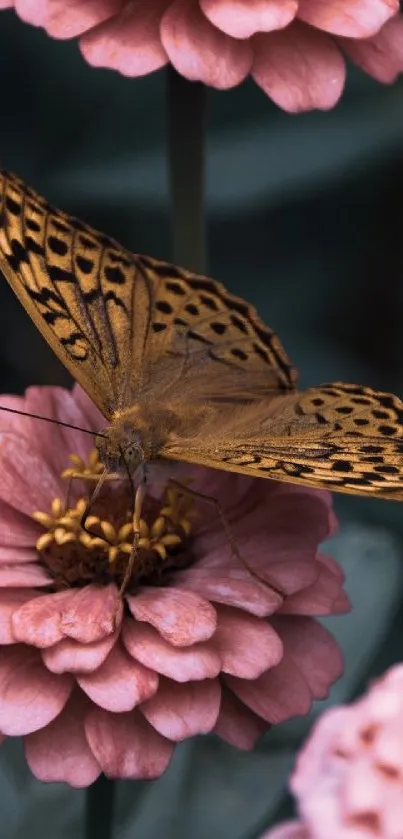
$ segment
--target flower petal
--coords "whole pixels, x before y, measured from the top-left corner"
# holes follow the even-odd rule
[[[177,574],[175,578],[176,585],[187,591],[192,591],[214,602],[237,607],[259,617],[264,617],[276,612],[281,605],[283,599],[280,594],[263,583],[247,574],[244,570],[239,570],[224,566],[219,569],[204,568],[201,562],[197,565]]]
[[[260,839],[313,839],[312,835],[308,827],[304,825],[302,821],[290,821],[284,822],[274,828],[270,829],[261,836]]]
[[[252,62],[252,52],[248,42],[235,40],[216,28],[202,13],[196,0],[173,0],[163,17],[161,23],[161,40],[169,59],[177,71],[186,78],[193,81],[200,81],[207,85],[220,89],[227,89],[239,84],[248,75]]]
[[[219,683],[217,679],[181,684],[165,679],[161,679],[157,694],[142,705],[140,709],[148,721],[159,733],[173,741],[178,742],[198,734],[205,734],[211,731],[216,723],[219,712],[221,692]]]
[[[56,676],[48,672],[43,664],[39,652],[19,645],[8,648],[4,647],[0,649],[0,731],[6,734],[16,736],[27,734],[42,728],[54,719],[64,707],[73,687],[73,680],[69,675]]]
[[[132,710],[135,706],[154,695],[158,686],[158,678],[157,674],[130,658],[120,646],[115,645],[104,662],[95,672],[77,677],[77,682],[94,703],[106,710],[118,713]]]
[[[342,56],[330,37],[296,21],[291,24],[284,30],[264,35],[254,36],[254,59],[251,74],[258,85],[283,109],[292,113],[300,112],[316,108],[324,110],[332,108],[338,100],[343,90],[345,79],[345,66]]]
[[[44,569],[33,563],[27,563],[19,565],[4,565],[0,566],[0,589],[9,587],[24,588],[49,586],[54,582]]]
[[[76,788],[86,787],[93,783],[100,774],[101,770],[87,742],[84,727],[85,714],[88,704],[77,691],[72,696],[60,714],[43,729],[28,735],[24,739],[25,755],[31,770],[38,779],[45,782],[65,782]]]
[[[84,643],[99,641],[115,632],[115,625],[113,617],[117,599],[117,591],[114,583],[105,587],[91,586],[43,595],[23,605],[13,614],[13,630],[16,639],[41,648],[51,647],[67,636]]]
[[[20,18],[26,22],[36,26],[43,26],[46,19],[48,0],[15,0],[14,5],[16,11]]]
[[[100,640],[114,633],[121,622],[123,610],[122,602],[118,597],[117,588],[113,582],[106,586],[88,585],[83,588],[70,591],[70,599],[66,603],[61,615],[61,627],[63,634],[83,643],[89,643]]]
[[[256,715],[242,703],[238,700],[236,696],[227,689],[223,687],[219,716],[213,730],[213,732],[238,749],[249,750],[253,748],[260,737],[268,728],[268,723]]]
[[[220,655],[222,663],[221,668],[226,673],[246,679],[252,679],[256,678],[269,668],[277,665],[283,656],[283,645],[278,635],[267,622],[237,610],[221,606],[218,611],[218,625],[213,641]]]
[[[87,644],[83,644],[70,638],[64,638],[58,643],[51,647],[42,650],[42,658],[46,666],[51,672],[56,673],[72,672],[73,673],[83,673],[92,672],[101,665],[106,658],[116,641],[116,636],[110,635],[100,640]]]
[[[5,547],[0,547],[0,567],[3,565],[11,565],[14,563],[21,565],[37,561],[38,557],[38,553],[34,547],[29,548],[27,547],[16,547],[9,546]]]
[[[42,530],[40,526],[31,518],[31,514],[27,515],[9,504],[6,501],[0,500],[0,544],[3,550],[6,546],[17,547],[31,548],[35,545],[36,541]]]
[[[199,680],[207,678],[213,678],[219,674],[221,667],[221,657],[215,650],[212,641],[183,648],[174,647],[167,641],[150,625],[137,623],[125,619],[122,629],[122,639],[129,654],[147,667],[178,682],[186,682],[190,680]]]
[[[280,723],[291,717],[305,715],[310,709],[312,700],[311,695],[305,680],[298,668],[292,661],[283,659],[280,664],[264,673],[258,679],[247,681],[229,676],[225,677],[225,681],[229,688],[239,699],[243,703],[256,714],[271,723]]]
[[[332,614],[350,610],[350,603],[342,588],[343,576],[340,576],[338,565],[329,563],[328,558],[317,556],[318,577],[313,584],[285,598],[283,603],[278,612],[282,614],[319,615]]]
[[[248,0],[200,0],[200,5],[204,13],[212,24],[233,38],[247,39],[257,32],[269,31],[282,28],[292,21],[298,9],[298,0]]]
[[[40,595],[34,589],[16,589],[0,590],[0,644],[12,644],[16,642],[12,625],[12,616],[15,610],[28,601]]]
[[[336,35],[344,36],[361,39],[366,38],[376,33],[391,16],[396,14],[399,8],[399,0],[330,0],[299,0],[298,17],[312,26]]]
[[[148,779],[159,777],[167,767],[173,750],[173,744],[156,732],[136,710],[129,713],[112,714],[98,708],[94,708],[86,715],[85,728],[87,740],[96,759],[104,772],[109,778]]]
[[[198,595],[173,588],[143,588],[139,594],[134,596],[126,596],[126,600],[133,615],[137,620],[151,623],[165,639],[175,646],[189,646],[195,643],[208,640],[215,632],[217,621],[216,612],[212,605]]]
[[[40,25],[44,26],[48,34],[53,37],[62,39],[75,37],[90,28],[108,19],[118,11],[121,4],[120,0],[85,0],[85,4],[80,0],[47,0],[45,12],[41,14],[42,21]],[[35,19],[35,4],[28,0],[18,0],[20,8],[29,6],[31,15]],[[30,20],[32,24],[36,20]],[[27,15],[24,20],[28,20]],[[26,7],[26,16],[28,9]]]
[[[0,434],[0,465],[2,478],[0,484],[0,498],[22,512],[29,516],[37,509],[47,510],[51,499],[60,495],[60,484],[56,474],[45,457],[34,448],[31,441],[10,433]]]
[[[343,50],[350,59],[362,69],[382,83],[392,83],[403,70],[403,15],[398,15],[385,24],[378,34],[363,41],[355,41],[348,39],[341,39],[340,44]]]
[[[127,76],[141,76],[152,72],[164,66],[167,62],[167,56],[161,42],[159,27],[162,14],[166,7],[169,0],[155,0],[151,3],[143,0],[133,0],[123,6],[122,10],[112,18],[89,31],[80,38],[80,49],[85,59],[92,65],[98,67],[110,67]]]
[[[293,617],[277,616],[272,619],[273,625],[280,637],[284,645],[284,659],[295,664],[304,678],[313,698],[322,699],[328,696],[330,686],[343,674],[343,661],[341,652],[335,640],[329,631],[321,624],[312,618],[292,616]]]

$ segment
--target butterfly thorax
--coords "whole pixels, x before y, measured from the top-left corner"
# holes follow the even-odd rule
[[[136,404],[130,408],[113,414],[111,425],[102,430],[96,438],[95,444],[102,462],[108,471],[127,474],[128,469],[132,474],[142,463],[158,460],[160,452],[169,436],[173,432],[177,429],[180,423],[180,418],[173,410],[163,407],[156,411],[154,405],[152,410],[142,404]]]

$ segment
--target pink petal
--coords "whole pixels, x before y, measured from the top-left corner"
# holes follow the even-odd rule
[[[221,668],[226,673],[246,679],[253,679],[261,675],[265,670],[278,664],[283,654],[283,645],[277,634],[267,622],[237,610],[221,606],[218,612],[218,625],[213,641],[222,661]]]
[[[119,713],[131,710],[137,705],[155,694],[158,686],[158,675],[130,658],[120,646],[115,645],[104,662],[95,672],[85,675],[78,676],[77,680],[79,685],[95,704],[109,711]]]
[[[68,455],[73,452],[86,459],[89,453],[94,447],[94,441],[90,435],[59,425],[51,424],[34,419],[25,421],[30,423],[28,435],[29,439],[35,438],[36,446],[51,462],[55,472],[59,476],[61,471],[66,467]],[[53,418],[85,429],[88,427],[95,432],[99,430],[99,426],[88,426],[84,412],[80,409],[72,392],[62,387],[31,387],[26,390],[24,410]],[[63,480],[60,484],[65,488],[66,484]]]
[[[201,8],[212,24],[234,38],[247,39],[257,32],[269,31],[282,28],[292,21],[298,9],[298,0],[250,0],[200,0]]]
[[[222,696],[219,716],[213,730],[213,732],[232,745],[237,748],[245,750],[250,750],[255,746],[256,742],[267,729],[268,727],[267,723],[257,716],[238,700],[236,696],[226,689],[222,689]]]
[[[240,608],[259,617],[264,617],[276,612],[282,603],[282,596],[263,583],[241,571],[231,568],[211,569],[203,567],[201,563],[183,572],[179,572],[175,578],[175,584],[187,591],[192,591],[201,595],[207,600]]]
[[[152,72],[164,66],[167,62],[167,57],[161,42],[159,29],[161,16],[167,5],[168,0],[155,0],[151,3],[143,0],[133,0],[123,6],[120,13],[116,14],[113,18],[92,29],[81,37],[80,42],[81,51],[84,57],[91,65],[99,67],[110,67],[127,76],[141,76]]]
[[[70,599],[66,601],[66,605],[61,614],[61,627],[63,634],[83,643],[89,643],[100,640],[114,633],[121,622],[123,611],[122,601],[118,598],[116,585],[112,583],[106,586],[89,585],[74,591],[70,590]]]
[[[20,18],[26,22],[38,26],[43,26],[46,19],[48,0],[15,0],[15,9]]]
[[[258,85],[284,110],[295,113],[316,108],[324,110],[332,108],[338,100],[343,90],[345,79],[345,66],[342,56],[329,36],[295,21],[284,30],[264,35],[254,36],[254,59],[251,74]]]
[[[6,734],[16,736],[30,733],[44,727],[58,715],[65,705],[73,686],[73,681],[69,675],[55,676],[45,669],[38,651],[22,646],[4,647],[0,649],[0,731]]]
[[[65,638],[54,646],[42,650],[42,658],[47,668],[54,673],[62,673],[66,672],[79,673],[93,672],[103,663],[116,641],[116,636],[111,635],[99,641],[93,642],[85,645],[70,638]]]
[[[12,615],[17,608],[28,601],[38,596],[37,591],[26,589],[10,589],[0,590],[0,644],[13,644],[16,640],[13,632],[12,623]]]
[[[339,648],[331,633],[317,621],[312,618],[295,616],[291,617],[273,617],[272,622],[284,645],[284,658],[289,662],[293,661],[303,675],[313,698],[322,699],[328,696],[330,685],[343,674],[343,659]]]
[[[366,38],[377,32],[388,19],[399,10],[399,0],[331,0],[299,0],[298,13],[298,18],[315,27],[333,34],[355,38]]]
[[[30,600],[14,612],[12,619],[13,630],[16,640],[41,648],[51,647],[63,638],[63,632],[61,626],[61,616],[66,606],[70,601],[73,595],[71,590],[46,594]]]
[[[190,680],[200,680],[206,678],[213,678],[219,674],[221,667],[221,656],[214,650],[213,641],[205,643],[199,643],[188,648],[175,648],[167,641],[150,625],[137,623],[133,621],[125,620],[122,627],[122,639],[130,655],[147,667],[178,682],[186,682]]]
[[[20,588],[41,587],[50,585],[54,582],[49,576],[45,570],[38,565],[30,563],[19,565],[4,565],[0,566],[0,588],[16,587]]]
[[[47,0],[46,16],[42,14],[42,23],[49,35],[55,38],[72,38],[92,27],[106,20],[119,11],[121,4],[120,0],[85,0],[85,4],[80,0]],[[25,0],[25,4],[31,6],[31,0]],[[23,6],[23,0],[19,0],[19,5]],[[31,13],[35,17],[34,6]]]
[[[208,602],[198,595],[172,588],[144,588],[138,595],[125,597],[131,612],[137,620],[151,623],[165,639],[175,646],[189,646],[195,643],[208,640],[213,634],[216,628],[217,618],[215,610]]]
[[[149,779],[159,777],[167,767],[173,750],[173,744],[159,735],[136,710],[129,713],[113,714],[94,707],[87,715],[85,722],[85,728],[87,740],[96,759],[107,776],[112,778],[141,779]]]
[[[3,434],[0,444],[0,464],[2,479],[0,483],[0,498],[30,517],[35,510],[47,510],[53,498],[61,495],[61,483],[45,458],[33,450],[32,442],[11,434]]]
[[[173,0],[163,17],[161,23],[161,41],[171,62],[180,74],[192,81],[200,81],[207,85],[220,89],[228,89],[238,84],[248,75],[252,62],[252,52],[248,41],[236,41],[212,25],[201,12],[197,0]]]
[[[101,772],[100,766],[93,755],[86,739],[84,727],[85,713],[87,709],[87,703],[77,691],[70,699],[60,714],[43,729],[28,735],[24,739],[25,754],[29,766],[34,775],[40,780],[46,782],[64,782],[75,788],[87,787],[94,782]]]
[[[31,514],[26,515],[14,507],[9,505],[6,501],[0,500],[0,544],[4,550],[5,546],[33,548],[39,535],[43,532],[42,528],[31,518]]]
[[[341,586],[342,580],[339,573],[335,573],[333,566],[319,556],[317,563],[319,575],[313,584],[285,599],[278,612],[284,614],[317,615],[325,615],[335,612],[335,604],[337,604],[337,611],[348,611],[350,607],[348,598],[344,594]]]
[[[115,632],[113,616],[117,600],[117,591],[113,583],[105,587],[97,586],[87,586],[81,589],[73,589],[41,596],[20,607],[13,615],[13,628],[16,639],[41,648],[51,647],[67,636],[86,644],[101,640]]]
[[[277,492],[272,504],[266,508],[262,503],[258,516],[255,508],[243,515],[237,526],[236,534],[241,554],[250,569],[261,578],[282,592],[289,594],[313,582],[317,574],[317,569],[315,560],[318,543],[329,536],[329,510],[326,496],[322,493],[310,494],[299,488],[299,492]]]
[[[161,679],[157,694],[142,705],[140,709],[148,721],[161,735],[177,742],[181,741],[197,734],[205,734],[211,731],[217,721],[220,705],[221,692],[219,683],[217,679],[181,684],[165,679]]]
[[[300,821],[286,821],[264,833],[259,839],[314,839],[308,827],[307,827]]]
[[[230,689],[239,699],[243,703],[256,714],[271,723],[280,723],[293,716],[299,716],[307,714],[311,706],[311,695],[306,683],[297,666],[291,661],[283,659],[277,667],[269,669],[257,679],[252,681],[248,681],[228,676],[225,680]]]
[[[0,0],[0,9],[4,9],[13,7],[14,5],[14,0]]]
[[[90,398],[79,384],[74,384],[72,391],[73,401],[82,414],[84,419],[84,427],[101,430],[106,425],[106,420]]]
[[[0,567],[3,565],[12,565],[13,563],[20,564],[31,563],[38,560],[38,553],[34,547],[30,548],[6,546],[8,547],[0,547]]]
[[[403,70],[403,15],[398,15],[384,25],[380,32],[371,38],[364,41],[354,41],[347,39],[342,39],[340,43],[343,50],[350,59],[362,69],[382,83],[392,83]]]

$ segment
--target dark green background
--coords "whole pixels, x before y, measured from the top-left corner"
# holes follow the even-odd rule
[[[401,393],[403,389],[402,340],[403,278],[403,85],[385,88],[351,68],[344,98],[333,112],[291,116],[280,112],[251,81],[229,92],[208,91],[207,194],[209,273],[255,304],[266,321],[277,330],[300,371],[303,386],[342,378]],[[84,64],[75,42],[53,42],[43,32],[22,24],[11,11],[0,13],[0,67],[1,89],[0,160],[56,204],[120,239],[129,248],[163,258],[171,258],[170,225],[166,162],[166,73],[162,71],[139,80],[129,80],[107,70],[95,70]],[[304,719],[276,729],[252,754],[239,753],[212,737],[181,745],[166,775],[156,783],[120,783],[115,835],[121,839],[177,839],[241,839],[258,836],[265,826],[290,809],[284,796],[284,781],[297,746],[309,723]],[[343,529],[331,548],[347,572],[347,585],[355,606],[352,616],[331,620],[346,654],[346,677],[334,689],[331,701],[342,701],[363,688],[369,677],[402,657],[402,577],[400,560],[403,521],[399,504],[338,496],[335,501]],[[40,839],[50,829],[53,839],[82,836],[84,794],[60,785],[43,785],[32,779],[25,765],[20,744],[7,742],[0,752],[0,837]],[[0,287],[1,392],[21,392],[28,384],[68,382],[66,374],[49,350],[5,282]]]

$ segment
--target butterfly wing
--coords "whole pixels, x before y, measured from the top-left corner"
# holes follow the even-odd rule
[[[206,429],[202,438],[177,441],[172,438],[162,453],[165,457],[249,475],[275,479],[348,493],[403,499],[403,402],[396,396],[357,385],[333,383],[299,393],[286,395],[249,406],[238,412],[221,410]]]
[[[226,292],[221,284],[163,262],[133,254],[120,247],[115,241],[65,213],[56,210],[15,176],[3,171],[0,175],[0,269],[35,323],[56,354],[109,420],[116,411],[130,406],[142,390],[156,396],[182,375],[191,380],[194,371],[209,383],[209,399],[214,400],[223,393],[238,399],[260,397],[263,392],[295,388],[296,374],[277,337],[259,318],[251,306]],[[220,385],[210,372],[220,368]]]

